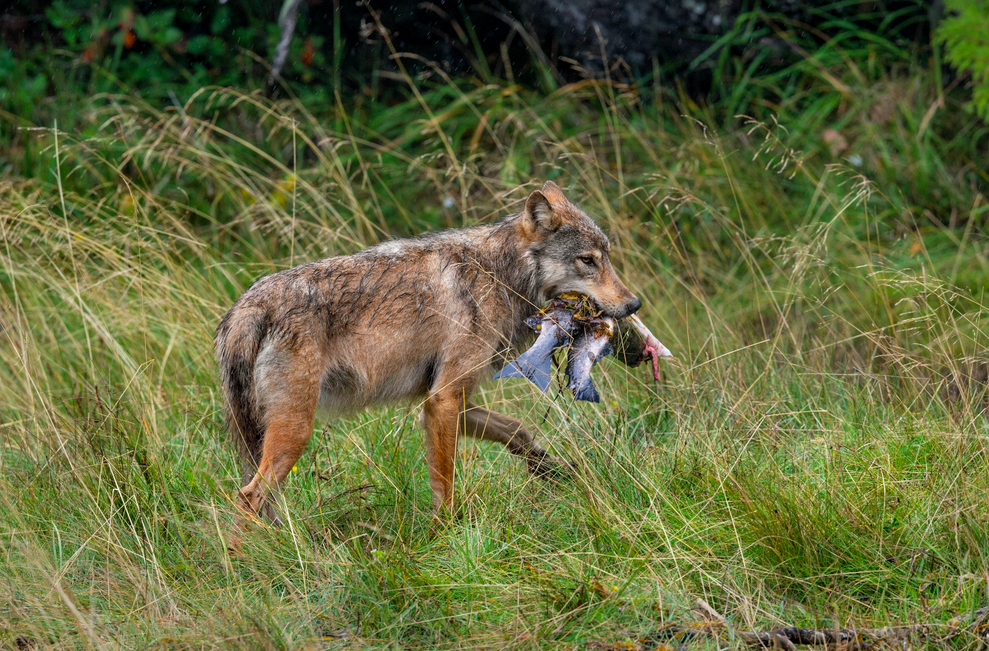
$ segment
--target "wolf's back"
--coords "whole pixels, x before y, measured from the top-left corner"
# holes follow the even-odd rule
[[[262,344],[270,328],[269,318],[266,310],[258,307],[241,306],[238,301],[225,315],[216,329],[215,348],[221,373],[222,387],[225,399],[228,428],[241,447],[246,461],[256,467],[260,461],[264,430],[264,416],[256,400],[254,388],[254,377],[255,363]]]

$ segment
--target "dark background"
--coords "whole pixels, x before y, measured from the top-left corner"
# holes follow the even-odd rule
[[[271,75],[280,38],[283,3],[255,0],[187,3],[174,0],[101,2],[16,0],[0,9],[0,173],[49,177],[52,158],[37,130],[52,127],[87,138],[104,132],[104,109],[139,99],[150,110],[207,112],[208,102],[189,101],[220,88],[294,103],[319,123],[340,131],[349,119],[419,155],[424,134],[412,134],[406,128],[422,117],[421,92],[437,112],[457,111],[462,93],[501,94],[531,103],[567,94],[569,104],[557,114],[566,131],[586,134],[620,106],[642,106],[666,132],[682,131],[684,115],[727,133],[746,132],[746,118],[783,124],[791,146],[822,162],[848,162],[903,197],[899,213],[938,224],[964,224],[974,200],[986,193],[985,159],[989,90],[979,33],[989,31],[976,4],[968,0],[860,2],[697,0],[625,2],[617,0],[508,0],[504,2],[305,0],[298,4],[298,17],[280,75]],[[459,144],[475,142],[485,119],[457,118],[453,138]],[[255,118],[236,112],[223,117],[231,130],[264,140]],[[295,155],[287,147],[282,156],[292,165]]]
[[[312,0],[302,3],[284,78],[304,86],[338,85],[349,93],[376,94],[388,88],[390,73],[398,71],[391,52],[407,53],[406,66],[422,74],[447,73],[484,80],[508,78],[549,91],[553,86],[589,76],[648,79],[663,75],[680,78],[696,98],[715,91],[730,58],[756,75],[785,68],[839,35],[843,48],[853,48],[877,37],[902,48],[927,47],[931,29],[943,12],[940,2],[913,0],[882,2],[748,2],[737,0],[626,1],[616,0],[548,0],[462,3],[450,0],[383,2]],[[104,64],[126,81],[142,80],[142,91],[154,95],[160,85],[247,84],[264,78],[278,38],[279,2],[186,2],[162,0],[122,3],[72,1],[38,2],[16,0],[0,9],[0,28],[6,52],[0,73],[17,74],[12,59],[52,64],[65,57],[79,56],[75,64]],[[256,52],[260,60],[244,60],[243,52]],[[49,93],[59,75],[48,72]]]

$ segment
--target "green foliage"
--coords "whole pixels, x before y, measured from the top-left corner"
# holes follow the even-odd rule
[[[958,71],[971,75],[972,83],[972,108],[984,119],[989,120],[989,3],[985,0],[945,0],[945,8],[949,13],[938,26],[935,35],[937,40],[945,45],[945,57]]]
[[[261,4],[248,2],[239,4],[235,15],[227,4],[211,3],[200,6],[182,2],[160,2],[94,3],[81,0],[57,0],[48,6],[27,37],[2,49],[7,56],[45,79],[47,94],[69,97],[83,90],[91,94],[124,87],[136,89],[149,101],[170,101],[171,96],[184,97],[208,84],[252,85],[264,78],[264,62],[273,50],[278,34],[271,13]],[[52,114],[42,106],[28,111],[19,110],[16,115],[42,122]],[[304,67],[297,56],[304,44],[300,40],[289,63],[292,74]],[[31,6],[18,7],[15,3],[8,11],[30,13]]]

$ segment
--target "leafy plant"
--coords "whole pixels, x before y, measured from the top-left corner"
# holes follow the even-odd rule
[[[935,39],[944,45],[947,60],[959,71],[970,74],[972,78],[972,95],[971,108],[984,119],[989,119],[989,0],[945,0],[945,7],[952,13],[940,23],[935,32]]]

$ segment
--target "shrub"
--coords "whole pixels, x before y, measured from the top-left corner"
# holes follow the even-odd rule
[[[945,0],[945,6],[952,14],[940,23],[935,32],[935,39],[944,45],[947,60],[960,72],[970,74],[972,78],[972,96],[971,107],[982,119],[989,119],[989,0]]]

